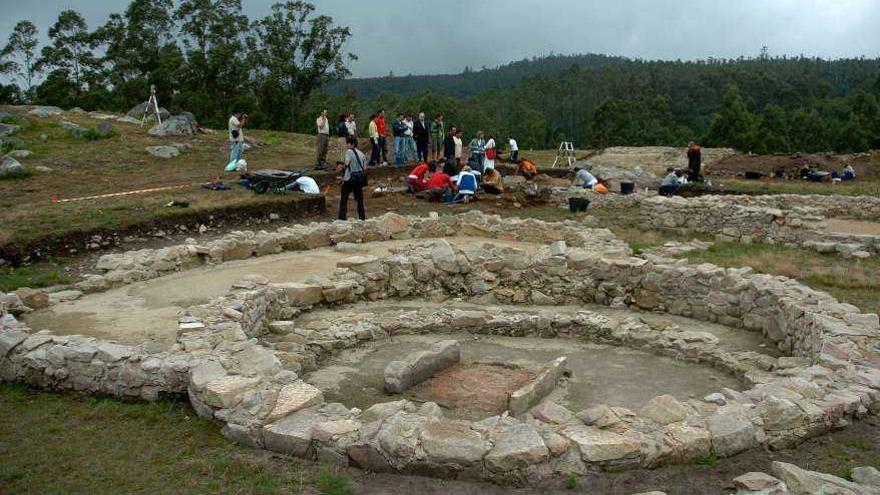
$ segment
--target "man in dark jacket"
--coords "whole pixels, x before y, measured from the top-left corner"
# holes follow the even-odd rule
[[[448,163],[455,163],[455,147],[454,136],[456,132],[456,127],[451,127],[449,131],[445,137],[443,143],[443,155],[447,162]]]
[[[414,123],[413,134],[416,142],[417,158],[420,163],[427,161],[429,139],[430,133],[430,124],[425,120],[427,116],[421,111],[418,116],[418,120]]]
[[[396,120],[392,123],[393,143],[393,152],[395,165],[402,165],[406,162],[404,144],[405,134],[407,129],[406,125],[403,121],[403,114],[398,114]]]

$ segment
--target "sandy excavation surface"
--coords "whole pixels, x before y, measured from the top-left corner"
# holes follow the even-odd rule
[[[46,329],[61,335],[79,334],[136,345],[148,340],[154,340],[164,345],[172,345],[176,338],[176,323],[178,315],[188,307],[205,303],[228,292],[232,284],[249,274],[263,275],[273,282],[298,282],[311,276],[332,274],[338,261],[357,255],[387,256],[394,250],[430,240],[398,240],[362,244],[362,251],[355,253],[337,252],[332,246],[304,252],[290,252],[193,269],[83,297],[77,300],[58,304],[26,316],[25,321],[35,331]],[[541,244],[506,241],[474,237],[456,237],[446,239],[458,247],[478,246],[488,243],[534,251],[540,248]]]

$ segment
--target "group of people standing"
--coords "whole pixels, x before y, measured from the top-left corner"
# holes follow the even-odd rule
[[[385,111],[381,109],[371,116],[367,129],[370,145],[370,155],[367,162],[368,166],[389,164],[388,135],[390,126],[392,151],[391,158],[394,165],[400,166],[410,163],[421,163],[443,159],[460,167],[466,163],[477,164],[478,168],[493,168],[498,155],[495,137],[478,132],[465,148],[462,129],[452,126],[447,128],[442,114],[436,114],[430,122],[423,111],[418,113],[415,120],[411,114],[398,113],[389,126]],[[325,168],[330,150],[330,127],[326,109],[316,118],[316,168]],[[345,145],[350,138],[358,138],[358,126],[352,113],[344,113],[339,116],[336,132],[339,139],[339,153],[347,153]],[[518,163],[518,146],[516,140],[509,136],[511,162]]]

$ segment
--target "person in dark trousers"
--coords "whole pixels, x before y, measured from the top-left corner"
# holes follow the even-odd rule
[[[381,155],[381,165],[388,165],[387,154],[387,125],[385,117],[385,111],[381,109],[378,112],[375,120],[378,134],[378,144]]]
[[[455,142],[454,138],[456,131],[456,127],[451,127],[448,132],[444,139],[443,144],[443,156],[445,160],[449,163],[455,163]]]
[[[352,193],[356,202],[358,215],[361,220],[366,220],[363,192],[363,188],[366,182],[366,166],[365,168],[366,157],[357,147],[357,138],[350,138],[348,141],[348,149],[345,155],[345,161],[337,163],[337,172],[343,172],[342,180],[341,193],[338,219],[343,220],[347,220],[348,206],[348,198]]]
[[[417,161],[426,163],[428,155],[428,150],[430,134],[430,124],[426,120],[426,115],[421,111],[418,115],[418,119],[414,124],[413,133],[416,143]]]
[[[701,147],[692,141],[688,145],[687,155],[689,174],[689,180],[692,182],[702,182],[701,169]]]
[[[395,165],[402,165],[406,162],[405,147],[404,143],[407,127],[403,119],[403,114],[398,114],[396,120],[392,123],[393,145],[393,153]]]

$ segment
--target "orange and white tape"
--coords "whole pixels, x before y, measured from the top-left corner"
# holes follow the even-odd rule
[[[62,199],[58,199],[54,194],[51,198],[51,203],[63,203],[106,198],[123,196],[139,194],[162,191],[188,188],[196,186],[199,184],[185,184],[183,185],[169,186],[136,190],[122,192],[97,195]]]

